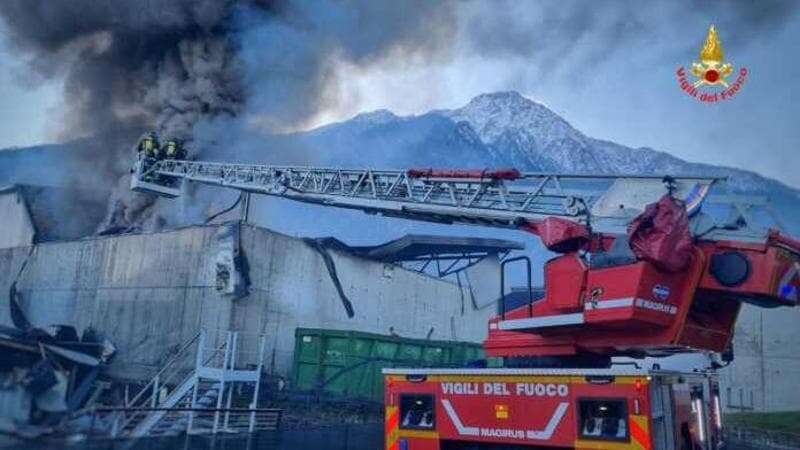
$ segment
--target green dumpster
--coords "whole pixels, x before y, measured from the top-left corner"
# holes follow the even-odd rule
[[[353,331],[299,328],[295,332],[295,346],[292,376],[293,388],[303,391],[315,391],[323,394],[367,400],[383,401],[383,378],[381,372],[382,368],[399,367],[464,367],[471,361],[483,359],[485,355],[480,344],[464,342],[439,341],[406,338]]]

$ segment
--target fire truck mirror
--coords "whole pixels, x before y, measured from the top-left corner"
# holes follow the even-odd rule
[[[433,429],[435,425],[434,397],[432,395],[420,394],[400,394],[400,428],[407,429]]]
[[[579,432],[581,437],[585,439],[602,440],[629,441],[627,403],[625,399],[580,399],[578,403],[579,409]]]

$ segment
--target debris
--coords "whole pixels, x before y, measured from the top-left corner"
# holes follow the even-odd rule
[[[94,330],[86,328],[81,339],[74,327],[66,325],[54,325],[44,328],[37,328],[31,323],[20,304],[20,296],[16,286],[34,252],[33,246],[9,290],[9,306],[14,327],[0,326],[0,410],[0,432],[24,438],[34,438],[53,432],[68,412],[77,410],[84,402],[102,367],[110,361],[116,351],[115,346],[107,339],[97,334]]]
[[[53,366],[47,359],[42,359],[33,365],[28,372],[27,376],[23,382],[26,389],[31,395],[36,396],[40,395],[54,386],[58,383]]]
[[[216,261],[216,288],[222,295],[230,297],[235,300],[247,296],[249,292],[249,269],[245,255],[241,252],[240,237],[240,228],[239,223],[229,223],[220,227],[215,236],[217,246]]]
[[[345,293],[341,285],[336,269],[334,261],[328,251],[325,240],[308,238],[304,238],[304,242],[314,249],[321,255],[327,269],[330,277],[337,291],[348,318],[353,318],[355,314],[352,304]]]
[[[36,407],[41,411],[48,413],[62,413],[67,411],[67,404],[66,400],[68,388],[68,378],[63,371],[57,371],[53,370],[51,373],[55,383],[45,391],[34,397]]]

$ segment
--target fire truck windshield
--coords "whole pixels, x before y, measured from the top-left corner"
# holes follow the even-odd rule
[[[400,414],[401,420],[400,427],[407,429],[433,429],[435,424],[434,415],[434,404],[433,395],[413,394],[411,395],[400,395]]]
[[[580,432],[582,437],[588,439],[617,440],[625,440],[628,438],[627,419],[627,407],[625,399],[582,399],[578,401],[579,407]]]

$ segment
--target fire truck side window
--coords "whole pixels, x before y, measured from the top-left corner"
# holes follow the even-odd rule
[[[400,428],[409,429],[433,429],[435,425],[434,397],[432,395],[418,394],[400,394]]]
[[[579,434],[583,439],[629,441],[627,403],[625,399],[580,399],[578,403],[579,407]]]

